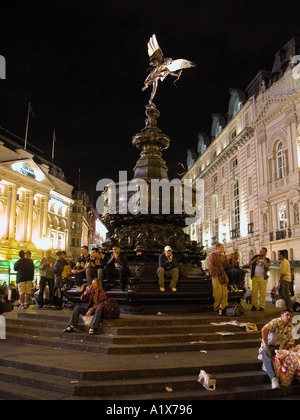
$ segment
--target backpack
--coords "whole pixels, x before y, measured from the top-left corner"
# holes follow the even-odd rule
[[[241,304],[234,304],[234,305],[227,308],[226,311],[226,315],[230,317],[238,316],[242,316],[245,312],[245,310]]]
[[[61,276],[63,277],[61,278],[67,279],[72,276],[72,267],[71,269],[70,265],[66,264],[64,267],[63,271]]]
[[[112,298],[109,298],[105,300],[102,314],[102,318],[105,319],[118,319],[120,316],[120,308],[118,303]]]

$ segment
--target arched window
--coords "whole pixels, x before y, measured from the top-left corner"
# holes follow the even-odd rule
[[[285,151],[284,153],[282,142],[279,142],[278,146],[277,147],[277,175],[280,180],[286,176],[286,162]]]

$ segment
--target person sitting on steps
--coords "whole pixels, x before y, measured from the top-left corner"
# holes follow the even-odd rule
[[[165,292],[165,278],[171,278],[170,287],[173,292],[177,292],[177,285],[179,277],[179,270],[177,262],[175,257],[172,252],[172,248],[169,246],[164,247],[164,253],[160,255],[159,260],[159,266],[157,272],[158,277],[159,281],[159,288],[161,292]]]
[[[119,245],[114,245],[112,251],[113,249],[113,254],[104,269],[104,275],[108,282],[110,288],[113,287],[116,279],[119,279],[120,284],[123,292],[126,288],[127,277],[130,277],[131,273],[129,268],[125,254],[122,253]]]
[[[77,305],[74,309],[72,315],[70,319],[67,328],[63,330],[66,333],[75,333],[77,328],[80,315],[89,316],[93,315],[93,318],[89,327],[89,335],[94,335],[95,331],[97,331],[100,321],[104,305],[104,303],[107,298],[105,291],[103,290],[101,281],[98,279],[94,279],[91,285],[86,287],[85,292],[81,295],[80,300],[83,302],[88,300],[88,307],[81,305]]]

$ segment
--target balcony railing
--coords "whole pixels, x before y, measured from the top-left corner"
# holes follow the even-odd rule
[[[289,228],[285,229],[282,229],[270,232],[270,241],[281,240],[289,238],[293,237],[292,236],[292,230]]]
[[[230,237],[231,239],[235,239],[240,237],[240,230],[241,229],[237,228],[230,231]]]

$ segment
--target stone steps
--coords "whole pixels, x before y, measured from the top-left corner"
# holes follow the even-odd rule
[[[185,375],[181,375],[176,370],[172,372],[168,371],[166,376],[157,376],[157,374],[164,375],[163,370],[154,372],[148,377],[133,377],[132,373],[128,378],[125,372],[119,372],[119,378],[113,379],[107,372],[105,380],[83,380],[76,377],[60,377],[39,371],[34,371],[8,366],[0,366],[0,396],[7,399],[22,399],[47,400],[54,399],[58,400],[75,399],[122,400],[185,400],[254,399],[277,398],[290,396],[300,392],[300,384],[287,388],[281,388],[277,390],[271,390],[269,379],[259,368],[260,363],[255,362],[246,366],[236,364],[234,371],[232,365],[222,367],[222,372],[217,368],[212,367],[210,372],[217,382],[217,389],[213,392],[207,391],[197,382],[198,372],[197,368],[186,369]],[[112,376],[118,376],[117,371]]]
[[[183,321],[179,318],[161,318],[153,320],[141,318],[137,319],[125,317],[117,320],[108,321],[104,320],[98,335],[92,336],[87,335],[88,328],[81,324],[76,334],[66,334],[62,331],[66,326],[69,319],[65,314],[51,314],[40,311],[36,314],[20,312],[17,319],[7,320],[7,339],[13,342],[30,344],[97,353],[116,354],[133,354],[165,352],[200,351],[233,348],[259,347],[260,332],[247,332],[238,327],[209,325],[212,318],[208,316],[201,319],[190,318]],[[224,336],[217,334],[223,331],[233,334]],[[215,321],[221,320],[218,317]]]
[[[7,317],[7,339],[2,341],[5,345],[0,353],[0,395],[2,399],[45,400],[135,400],[152,401],[240,399],[296,399],[299,394],[300,385],[272,390],[268,376],[261,369],[261,363],[257,359],[257,350],[260,344],[260,332],[248,332],[236,326],[223,326],[210,324],[233,320],[230,318],[220,318],[212,313],[189,316],[122,316],[117,320],[104,320],[98,335],[87,336],[87,327],[80,325],[76,334],[66,334],[62,332],[70,317],[70,311],[30,310],[16,313]],[[200,369],[204,369],[217,380],[217,389],[213,392],[205,390],[197,381]],[[259,313],[256,318],[259,331],[265,321],[276,316]],[[239,322],[255,322],[251,313]],[[231,332],[235,335],[220,336],[216,333],[222,331]]]

